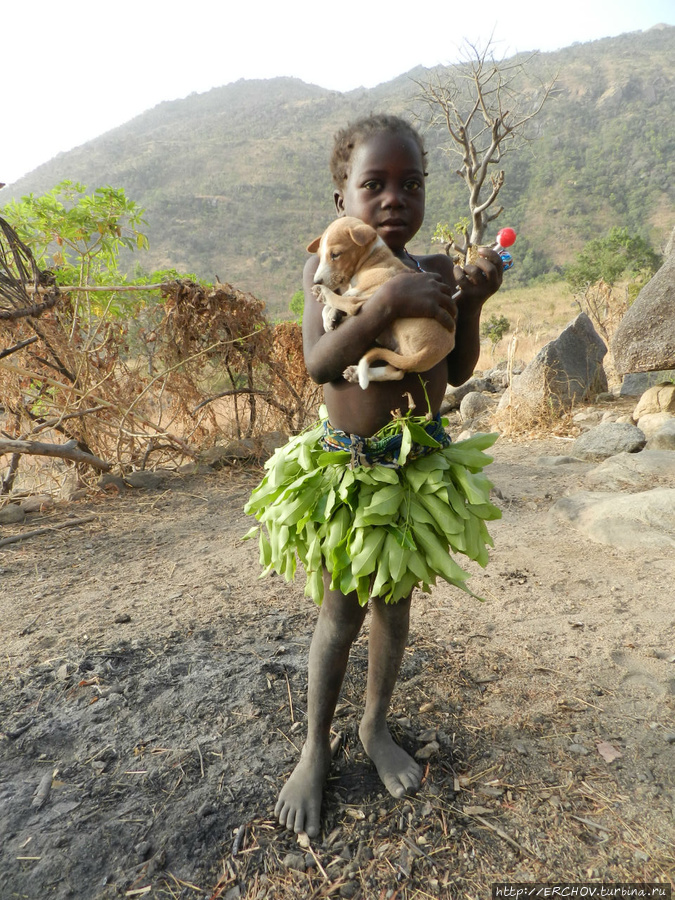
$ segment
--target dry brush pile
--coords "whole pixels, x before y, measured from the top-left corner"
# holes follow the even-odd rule
[[[30,251],[9,228],[2,228],[0,264],[0,420],[1,494],[10,495],[25,457],[58,457],[77,467],[80,478],[85,480],[100,471],[127,471],[176,465],[197,457],[205,447],[239,438],[255,439],[268,430],[300,431],[316,414],[319,392],[310,382],[304,366],[300,327],[292,322],[273,324],[266,319],[263,302],[222,282],[209,287],[182,280],[155,285],[153,302],[137,305],[134,315],[120,316],[112,302],[113,290],[59,289],[50,273],[38,270]]]

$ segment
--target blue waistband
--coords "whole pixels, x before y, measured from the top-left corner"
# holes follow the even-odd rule
[[[398,460],[402,445],[403,436],[401,432],[378,438],[377,435],[367,438],[345,432],[335,428],[325,419],[324,424],[324,433],[321,439],[322,448],[327,451],[348,451],[351,455],[351,467],[362,466],[370,467],[380,465],[391,468],[400,468]],[[424,425],[424,431],[442,447],[448,446],[451,442],[443,426],[439,413]],[[407,455],[407,461],[419,458],[435,451],[438,447],[413,443]]]

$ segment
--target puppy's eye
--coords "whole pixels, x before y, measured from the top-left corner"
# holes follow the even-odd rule
[[[332,260],[336,260],[341,254],[340,252],[332,251],[330,255],[331,259]]]

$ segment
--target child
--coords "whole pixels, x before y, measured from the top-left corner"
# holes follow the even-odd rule
[[[414,409],[416,414],[437,414],[448,383],[458,385],[470,378],[479,354],[479,326],[482,304],[500,288],[503,268],[497,253],[483,249],[477,265],[459,269],[444,254],[413,258],[405,248],[422,224],[425,204],[425,153],[421,137],[407,122],[394,116],[373,116],[359,121],[338,133],[331,162],[337,215],[356,216],[375,228],[386,244],[412,270],[390,280],[369,299],[357,316],[344,318],[335,330],[324,332],[321,306],[313,292],[313,279],[319,260],[313,255],[304,269],[305,310],[303,324],[304,356],[311,379],[323,385],[327,414],[325,450],[347,445],[360,447],[357,462],[369,463],[369,439],[392,420],[392,411]],[[318,836],[322,796],[331,760],[330,727],[352,644],[364,622],[367,606],[362,590],[342,594],[323,563],[323,583],[313,593],[321,608],[309,655],[307,738],[299,762],[281,792],[274,813],[288,830]],[[386,788],[395,798],[418,789],[422,774],[420,766],[391,737],[385,720],[408,636],[411,584],[419,581],[414,574],[404,584],[399,601],[387,603],[383,596],[372,596],[366,704],[358,735]],[[392,320],[403,317],[431,317],[456,334],[455,348],[446,359],[422,375],[409,373],[400,381],[372,382],[366,391],[342,378],[345,367],[356,363]],[[444,447],[448,440],[433,421],[428,430]],[[385,452],[383,465],[396,465]]]

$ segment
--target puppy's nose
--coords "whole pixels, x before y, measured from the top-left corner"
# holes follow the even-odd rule
[[[315,276],[312,282],[316,285],[321,285],[325,282],[324,281],[323,277],[319,276],[320,277]]]

